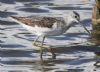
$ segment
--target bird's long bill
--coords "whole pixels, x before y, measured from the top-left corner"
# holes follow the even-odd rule
[[[90,31],[80,22],[78,23],[86,30],[89,35],[91,35]]]

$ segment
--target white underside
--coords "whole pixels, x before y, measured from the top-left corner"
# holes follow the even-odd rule
[[[37,26],[33,27],[23,24],[22,26],[26,28],[27,30],[36,35],[41,36],[48,36],[55,35],[59,35],[63,32],[62,31],[61,29],[57,29],[44,27],[39,27]]]

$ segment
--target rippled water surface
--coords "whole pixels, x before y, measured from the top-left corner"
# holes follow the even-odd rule
[[[88,34],[84,32],[80,33],[80,29],[78,33],[73,33],[69,31],[68,33],[60,36],[56,36],[48,37],[45,42],[45,43],[53,45],[57,44],[61,44],[53,50],[56,52],[57,58],[53,60],[51,58],[51,54],[45,48],[44,52],[44,56],[43,54],[44,61],[41,61],[39,56],[39,52],[38,48],[32,45],[32,41],[34,40],[36,36],[33,34],[32,34],[20,25],[18,23],[11,21],[8,17],[12,15],[24,16],[41,15],[48,15],[55,14],[63,12],[65,13],[70,11],[71,10],[75,10],[79,12],[84,18],[82,18],[82,23],[83,23],[91,30],[89,27],[91,23],[91,13],[93,5],[93,0],[90,1],[92,2],[83,2],[76,0],[72,3],[69,0],[68,3],[65,3],[60,0],[18,0],[0,0],[1,3],[0,4],[1,9],[0,14],[0,72],[99,72],[100,70],[100,46],[92,45],[88,45],[87,43],[83,44],[80,43],[83,42],[87,39],[89,39],[89,38]],[[75,40],[79,40],[81,42],[73,41]],[[60,5],[59,1],[62,3]],[[71,29],[74,30],[74,27]],[[84,16],[88,15],[87,16],[87,17]],[[79,2],[74,2],[77,1]]]

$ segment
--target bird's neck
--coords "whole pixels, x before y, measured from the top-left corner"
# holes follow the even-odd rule
[[[72,24],[73,18],[70,16],[66,16],[68,17],[64,17],[64,20],[66,24],[66,26],[68,26]]]
[[[67,31],[72,25],[72,19],[69,15],[68,17],[64,17],[64,22],[65,26],[64,27],[63,32]]]

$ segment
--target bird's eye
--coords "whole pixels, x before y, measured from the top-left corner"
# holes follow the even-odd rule
[[[74,17],[77,18],[77,16]]]

